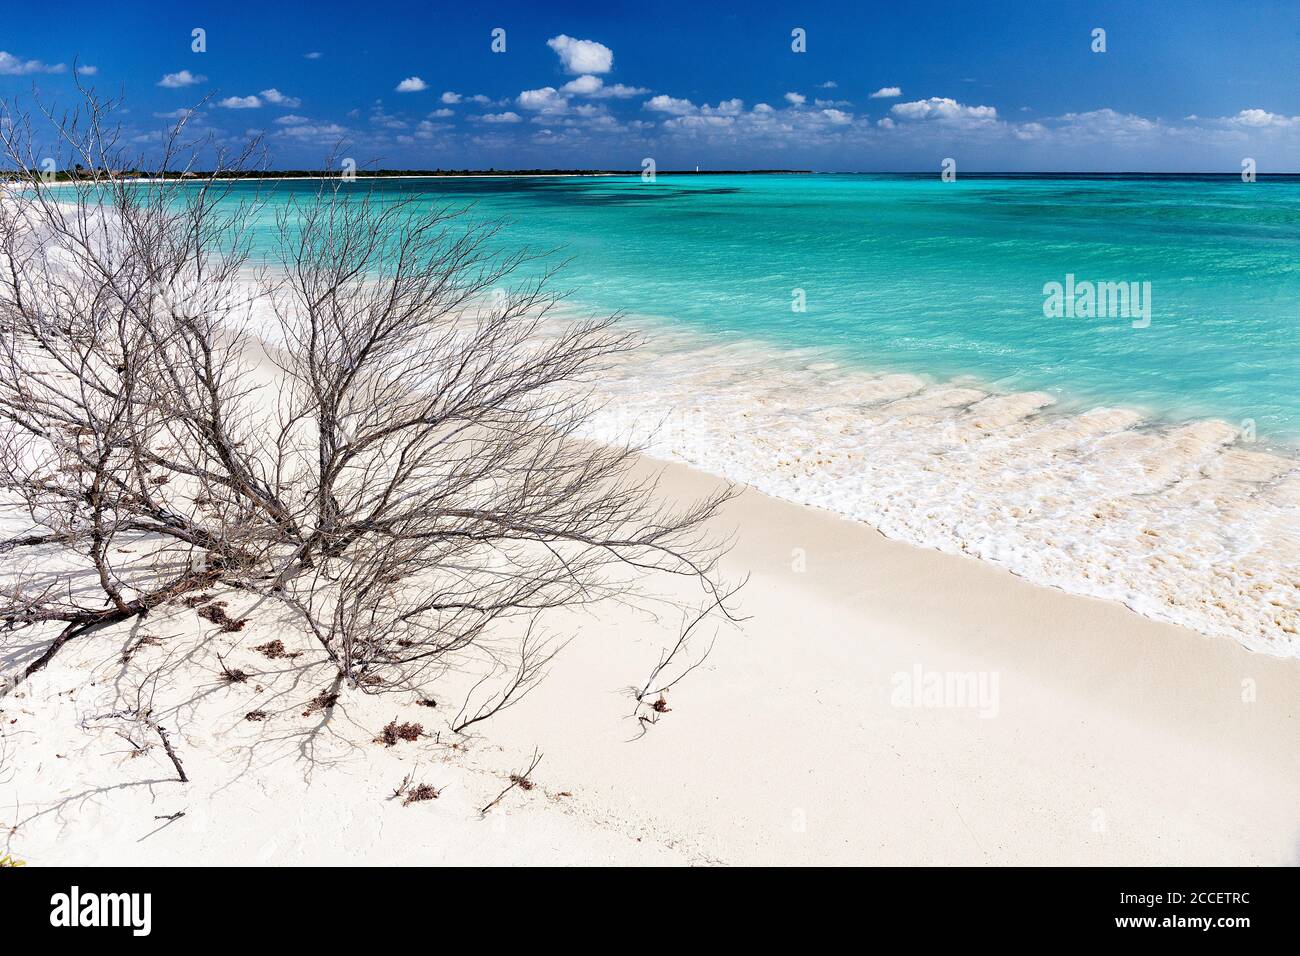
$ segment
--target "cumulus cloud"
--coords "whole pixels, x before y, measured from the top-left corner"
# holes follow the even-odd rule
[[[870,94],[870,98],[876,99],[889,98],[896,98],[901,97],[902,93],[901,88],[896,86],[890,86],[888,87],[882,87]]]
[[[491,103],[491,99],[485,95],[481,94],[471,95],[464,95],[451,91],[447,91],[441,94],[440,101],[445,104],[450,105],[456,105],[465,102],[473,103],[484,105]]]
[[[79,66],[76,68],[78,72],[84,75],[93,76],[98,74],[99,70],[97,66],[91,65],[87,65],[83,66]]]
[[[644,105],[645,109],[677,115],[684,115],[696,111],[696,105],[687,99],[681,99],[662,94],[649,99]]]
[[[262,101],[255,95],[243,96],[245,97],[234,96],[228,97],[219,101],[218,105],[224,108],[231,109],[250,109],[262,107]]]
[[[747,139],[759,142],[787,141],[791,134],[809,137],[825,136],[839,138],[850,134],[854,127],[852,114],[838,109],[809,109],[802,105],[794,105],[779,111],[765,103],[758,103],[747,113],[740,99],[723,100],[715,106],[703,105],[686,110],[687,100],[661,104],[661,109],[669,105],[677,112],[662,123],[665,130],[684,135],[719,136],[732,143]]]
[[[4,51],[0,51],[0,74],[7,75],[28,75],[36,73],[44,73],[51,74],[62,73],[66,68],[65,63],[47,64],[37,59],[24,60],[20,57],[16,56]]]
[[[439,108],[429,113],[428,115],[433,118],[448,118],[455,115],[455,111],[448,108]]]
[[[891,113],[898,118],[915,121],[934,121],[958,125],[977,125],[995,122],[998,114],[993,106],[969,106],[959,103],[951,98],[931,97],[927,99],[897,104],[891,108]]]
[[[734,98],[722,101],[715,107],[711,107],[706,104],[701,106],[700,110],[702,114],[731,115],[737,115],[743,111],[744,104],[742,99],[737,98]]]
[[[1134,114],[1121,113],[1109,108],[1103,108],[1097,110],[1067,113],[1057,119],[1075,129],[1110,135],[1117,135],[1149,132],[1158,128],[1156,122]]]
[[[581,95],[590,95],[603,87],[603,79],[590,74],[584,74],[568,82],[561,88],[562,92]]]
[[[1279,127],[1286,127],[1300,125],[1300,116],[1289,117],[1257,108],[1242,109],[1234,116],[1225,118],[1220,121],[1234,126],[1254,128]]]
[[[795,92],[787,92],[784,96],[785,100],[791,104],[797,106],[803,105],[806,101],[806,97],[802,94]]]
[[[828,80],[818,85],[818,88],[825,89],[834,89],[838,87],[837,81],[832,80]]]
[[[304,59],[314,60],[319,59],[323,57],[323,53],[316,51],[313,51],[303,54]]]
[[[613,54],[611,49],[596,41],[576,39],[562,34],[547,40],[547,45],[557,53],[565,70],[572,74],[601,74],[611,72],[613,61]]]
[[[493,114],[486,114],[472,118],[476,121],[491,124],[511,124],[521,122],[522,118],[516,113],[512,111],[504,111],[504,112]]]
[[[287,126],[304,125],[311,121],[306,117],[294,114],[288,114],[273,120],[277,124]]]
[[[629,86],[622,84],[606,85],[602,78],[589,74],[584,74],[570,81],[560,88],[560,92],[571,95],[577,95],[595,98],[627,98],[651,92],[646,88]]]
[[[301,101],[299,98],[285,95],[275,88],[272,88],[261,91],[260,96],[264,101],[273,104],[293,108],[301,105]]]
[[[179,70],[181,71],[164,75],[157,85],[166,88],[183,88],[206,81],[206,76],[193,74],[188,70]]]
[[[546,114],[557,114],[567,112],[568,106],[568,98],[553,87],[549,86],[537,89],[522,91],[517,98],[517,102],[520,107],[530,111]]]
[[[419,92],[427,89],[427,83],[417,76],[412,76],[406,78],[399,82],[395,88],[395,92],[402,93]]]
[[[1030,122],[1017,125],[1013,129],[1013,134],[1017,139],[1027,141],[1043,139],[1050,134],[1050,130],[1042,124],[1037,122]]]

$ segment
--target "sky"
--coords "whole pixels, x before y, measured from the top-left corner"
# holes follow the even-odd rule
[[[1253,158],[1260,173],[1300,171],[1300,0],[1155,0],[1121,3],[986,0],[982,2],[706,3],[635,2],[384,3],[133,4],[63,0],[45,14],[0,19],[0,96],[30,110],[35,98],[58,109],[76,105],[75,64],[82,84],[124,101],[117,115],[125,148],[149,155],[165,126],[188,114],[186,131],[227,149],[260,135],[274,168],[321,168],[330,156],[353,158],[361,168],[641,168],[648,157],[659,169],[794,168],[824,171],[938,171],[946,158],[963,171],[1240,171],[1243,160]]]

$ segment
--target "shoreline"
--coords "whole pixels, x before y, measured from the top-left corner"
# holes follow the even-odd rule
[[[1071,405],[1046,392],[1000,390],[968,376],[948,379],[899,372],[870,372],[852,363],[827,359],[828,350],[784,348],[753,339],[724,339],[652,317],[642,325],[646,344],[596,390],[605,407],[588,436],[605,442],[632,441],[654,458],[686,464],[796,504],[810,505],[868,525],[894,540],[971,557],[1015,573],[1036,585],[1115,602],[1143,616],[1239,643],[1254,651],[1282,658],[1300,658],[1294,561],[1300,553],[1300,454],[1288,444],[1244,440],[1240,430],[1219,418],[1163,422],[1136,409],[1081,402]]]
[[[654,332],[685,340],[694,338],[701,348],[751,348],[773,356],[806,356],[815,364],[833,365],[846,373],[876,378],[892,375],[914,376],[932,386],[948,382],[967,383],[990,394],[1009,395],[1039,390],[1053,395],[1052,415],[1076,415],[1098,408],[1115,408],[1135,414],[1155,427],[1172,428],[1203,423],[1220,423],[1232,427],[1230,416],[1210,413],[1173,412],[1150,405],[1088,397],[1068,386],[1014,389],[1004,386],[1001,379],[991,379],[978,372],[961,370],[941,372],[915,368],[905,363],[892,364],[882,359],[872,363],[844,350],[843,346],[827,344],[794,345],[736,329],[701,330],[673,317],[624,312],[625,320],[637,331],[647,336]],[[1295,435],[1266,433],[1246,442],[1259,451],[1294,460],[1300,467],[1300,430]],[[563,311],[566,318],[612,310],[570,302]],[[796,363],[801,366],[809,364],[800,358]]]

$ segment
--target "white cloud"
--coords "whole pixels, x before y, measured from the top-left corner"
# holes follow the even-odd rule
[[[93,76],[98,74],[99,68],[93,65],[77,66],[76,68],[78,72],[84,75]]]
[[[187,108],[178,108],[178,109],[166,112],[157,112],[152,115],[157,119],[177,120],[186,119],[192,115],[194,111]]]
[[[440,101],[445,104],[452,105],[456,105],[465,102],[469,102],[484,105],[491,103],[491,99],[487,96],[482,94],[470,95],[464,95],[450,91],[446,91],[440,95]]]
[[[1242,109],[1233,117],[1225,118],[1221,121],[1236,126],[1256,128],[1275,127],[1284,127],[1300,125],[1300,116],[1289,117],[1257,108]]]
[[[288,114],[273,120],[277,124],[287,126],[305,125],[311,121],[306,117],[294,114]]]
[[[491,124],[511,124],[521,122],[521,117],[516,113],[512,111],[506,111],[496,114],[486,114],[472,118],[476,121]]]
[[[960,125],[977,125],[990,123],[996,121],[997,117],[996,109],[988,106],[967,106],[949,98],[932,97],[927,99],[897,104],[890,109],[894,116],[908,120],[927,120]]]
[[[250,109],[262,107],[262,101],[255,95],[250,95],[243,97],[233,96],[220,100],[218,105],[224,108],[231,109]]]
[[[696,111],[696,106],[689,99],[681,99],[661,94],[650,99],[644,104],[644,108],[659,112],[669,113],[675,115],[684,115]]]
[[[66,68],[64,63],[50,65],[36,59],[26,60],[4,51],[0,51],[0,74],[7,75],[27,75],[35,73],[62,73]]]
[[[440,108],[428,113],[429,117],[436,118],[447,118],[455,116],[455,111],[448,108]]]
[[[561,93],[572,95],[579,95],[594,98],[626,98],[639,95],[643,95],[651,91],[646,88],[629,86],[622,84],[605,85],[602,78],[588,74],[584,74],[570,81],[560,88]]]
[[[557,53],[565,70],[572,74],[601,74],[611,72],[613,61],[613,54],[611,49],[596,41],[576,39],[562,34],[547,40],[547,45]]]
[[[300,106],[302,101],[298,98],[285,95],[275,88],[272,88],[261,91],[260,96],[266,102],[277,105],[293,108]]]
[[[166,88],[183,88],[206,81],[206,76],[193,74],[187,70],[181,70],[177,72],[164,75],[157,85]]]
[[[1029,122],[1018,125],[1013,128],[1013,134],[1017,139],[1024,140],[1039,140],[1049,135],[1050,131],[1047,127],[1040,123],[1036,122]]]
[[[837,81],[829,80],[825,82],[818,85],[818,88],[825,89],[834,89],[838,87]]]
[[[790,135],[841,139],[851,135],[855,127],[853,114],[835,108],[809,109],[802,105],[794,105],[779,111],[765,103],[756,104],[748,113],[744,111],[743,104],[738,98],[720,102],[717,106],[702,105],[692,112],[683,112],[684,107],[678,107],[677,113],[664,121],[663,128],[670,132],[709,137],[716,135],[728,142],[739,142],[741,138],[772,142],[787,141]]]
[[[311,140],[336,142],[349,136],[351,131],[339,124],[330,124],[289,126],[279,131],[280,136],[301,140]]]
[[[902,93],[901,88],[896,86],[883,87],[870,94],[870,98],[876,99],[901,97]]]
[[[524,109],[545,114],[557,114],[566,112],[568,108],[568,98],[552,87],[547,86],[539,89],[522,91],[517,98],[518,105]]]
[[[700,110],[703,115],[715,115],[732,116],[737,115],[743,111],[744,104],[742,99],[737,98],[722,101],[715,107],[711,107],[706,104],[701,106]]]
[[[603,79],[590,74],[584,74],[570,81],[560,88],[565,93],[583,95],[590,95],[603,87]]]
[[[304,59],[314,60],[319,59],[323,57],[323,53],[316,51],[313,51],[303,54]]]
[[[894,129],[896,124],[890,117],[885,117],[878,120],[877,125],[878,126],[883,129]]]
[[[787,92],[784,97],[786,101],[795,106],[803,105],[806,101],[806,97],[800,93],[794,92]]]
[[[427,83],[417,76],[412,76],[402,80],[395,88],[395,91],[400,93],[419,92],[427,89]]]
[[[1149,132],[1157,129],[1157,123],[1138,115],[1121,113],[1109,108],[1104,108],[1080,113],[1068,113],[1057,118],[1076,130],[1106,134],[1111,136]]]
[[[605,85],[594,96],[602,98],[629,98],[634,96],[643,95],[650,92],[650,88],[637,87],[621,84]]]

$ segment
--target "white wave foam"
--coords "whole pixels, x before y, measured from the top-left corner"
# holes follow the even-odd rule
[[[931,382],[906,374],[867,374],[808,351],[785,352],[751,342],[723,343],[654,323],[647,348],[616,367],[598,387],[607,404],[592,422],[590,436],[605,441],[633,440],[657,457],[685,462],[790,501],[821,507],[872,524],[893,538],[995,562],[1039,584],[1122,602],[1142,615],[1233,638],[1251,649],[1279,656],[1299,657],[1300,461],[1241,442],[1237,429],[1219,420],[1162,426],[1127,408],[1098,408],[1070,414],[1053,411],[1054,397],[1040,392],[997,394],[968,381]]]

